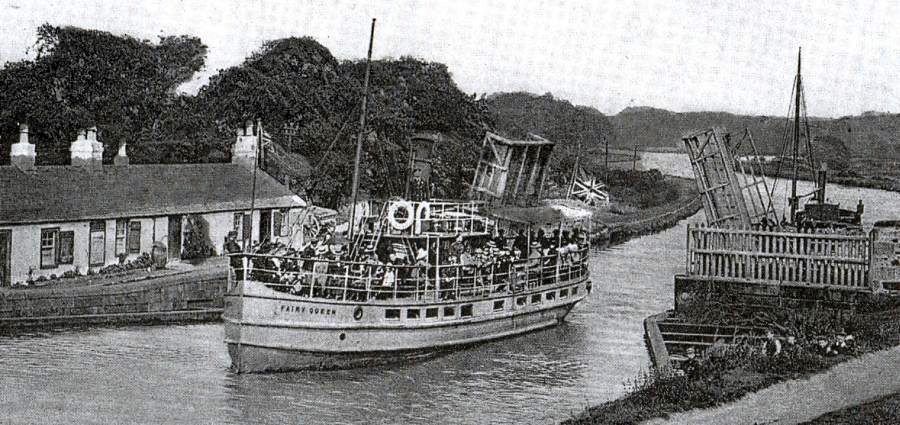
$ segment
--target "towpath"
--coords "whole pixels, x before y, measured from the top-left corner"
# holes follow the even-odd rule
[[[655,419],[645,423],[650,424],[791,424],[811,420],[829,412],[860,404],[892,394],[900,393],[900,346],[864,355],[852,360],[838,364],[825,372],[803,379],[785,381],[746,396],[736,401],[715,408],[689,411],[673,415],[668,419]]]

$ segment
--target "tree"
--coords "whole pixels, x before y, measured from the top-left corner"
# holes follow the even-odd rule
[[[60,27],[44,24],[37,29],[36,59],[7,64],[0,72],[0,125],[5,140],[12,140],[17,123],[31,123],[31,131],[37,142],[38,162],[48,164],[63,164],[69,161],[69,146],[79,128],[98,126],[100,130],[99,139],[105,144],[107,160],[114,156],[118,146],[125,141],[134,147],[165,132],[157,118],[176,101],[175,89],[203,67],[207,48],[198,38],[189,36],[161,37],[157,43],[103,32],[72,27]],[[142,158],[135,157],[134,162],[142,162]]]

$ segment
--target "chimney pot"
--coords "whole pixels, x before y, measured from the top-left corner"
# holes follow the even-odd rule
[[[22,170],[29,171],[33,171],[35,168],[35,161],[36,155],[35,150],[35,146],[29,142],[28,132],[28,128],[27,124],[21,124],[20,127],[19,142],[11,145],[10,158],[11,164]]]

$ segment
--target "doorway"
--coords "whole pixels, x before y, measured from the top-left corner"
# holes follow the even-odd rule
[[[168,258],[173,259],[181,259],[182,243],[182,215],[173,215],[168,217]]]
[[[11,230],[0,230],[0,286],[10,286],[11,282],[10,274],[11,274],[10,260],[11,246]]]
[[[260,242],[267,240],[271,240],[271,230],[272,214],[272,210],[260,210],[260,221],[259,226],[260,230],[259,237]]]

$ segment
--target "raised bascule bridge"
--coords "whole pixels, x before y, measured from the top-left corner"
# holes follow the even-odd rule
[[[861,299],[876,293],[900,294],[900,221],[882,221],[864,227],[858,215],[850,220],[812,221],[809,214],[798,210],[800,197],[792,196],[787,205],[795,203],[791,216],[779,218],[772,201],[772,191],[762,174],[754,142],[748,130],[738,141],[722,130],[714,128],[693,133],[683,137],[703,203],[706,223],[687,227],[684,271],[675,276],[674,303],[676,312],[695,303],[737,303],[741,310],[778,306],[826,312],[852,311]],[[739,339],[765,338],[766,329],[752,326],[725,326],[685,322],[672,319],[668,312],[652,316],[645,321],[648,345],[655,364],[665,366],[679,359],[689,346],[701,352],[718,341],[729,343]],[[805,206],[808,211],[829,204],[824,203],[824,175],[812,198]],[[740,148],[750,150],[749,161],[738,161]]]

